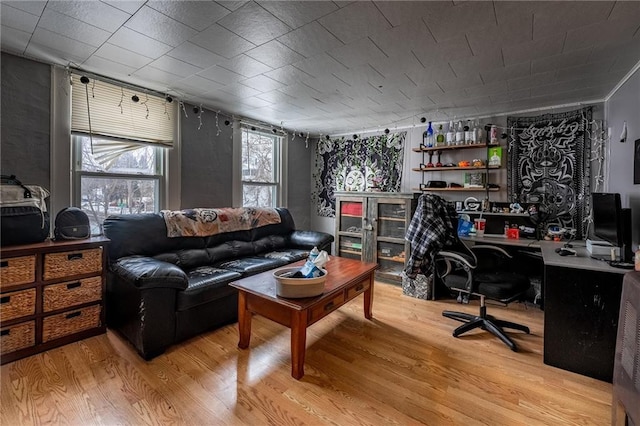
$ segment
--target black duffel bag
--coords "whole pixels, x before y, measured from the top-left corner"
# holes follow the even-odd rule
[[[0,246],[35,243],[43,241],[49,236],[50,220],[45,200],[50,195],[47,190],[39,186],[22,184],[14,175],[8,176],[2,175],[0,183]]]

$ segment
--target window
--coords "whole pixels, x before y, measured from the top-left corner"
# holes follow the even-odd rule
[[[103,221],[109,214],[127,214],[156,212],[160,210],[160,196],[163,192],[163,149],[145,144],[130,144],[130,149],[113,156],[109,162],[105,163],[101,155],[105,146],[111,146],[122,142],[93,138],[93,151],[90,138],[84,135],[73,135],[74,175],[74,203],[88,214],[93,235],[100,234]]]
[[[242,192],[243,206],[262,207],[275,207],[280,204],[281,190],[280,184],[281,168],[282,137],[274,134],[242,128]]]
[[[129,214],[159,211],[165,204],[167,183],[165,177],[165,170],[168,163],[166,148],[172,148],[176,129],[177,114],[176,103],[165,97],[148,94],[143,89],[131,88],[73,74],[71,113],[73,176],[72,188],[74,205],[85,211],[89,217],[93,234],[101,234],[103,220],[110,214]]]

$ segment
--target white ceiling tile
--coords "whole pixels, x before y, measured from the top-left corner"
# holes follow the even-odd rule
[[[502,53],[499,49],[491,49],[483,52],[479,55],[467,57],[455,60],[449,62],[454,71],[458,77],[472,73],[476,73],[501,67],[503,66]]]
[[[92,56],[82,63],[82,68],[99,74],[103,73],[107,69],[112,77],[111,73],[120,77],[127,76],[134,73],[137,68],[115,62],[111,60],[92,55]]]
[[[608,17],[608,20],[629,19],[638,22],[640,21],[640,2],[636,1],[616,1],[614,5],[613,9]]]
[[[231,58],[255,47],[255,45],[222,27],[216,24],[192,37],[189,41],[197,45],[226,58]]]
[[[198,75],[192,75],[184,79],[175,82],[175,90],[182,90],[188,92],[204,93],[204,91],[208,91],[217,90],[221,89],[224,85]]]
[[[534,74],[549,71],[557,70],[557,69],[586,63],[591,54],[592,48],[584,48],[586,49],[577,50],[562,54],[535,59],[531,61],[531,72]]]
[[[18,30],[13,28],[2,26],[0,30],[1,35],[0,40],[1,42],[2,50],[17,52],[21,53],[25,50],[31,37],[31,33]]]
[[[242,84],[238,83],[229,84],[220,89],[220,90],[233,95],[234,96],[241,99],[257,95],[261,93],[261,91]]]
[[[546,85],[550,84],[556,81],[556,71],[552,71],[514,79],[507,81],[509,90],[516,90],[530,88],[537,86]]]
[[[170,73],[151,66],[146,66],[134,72],[133,76],[147,80],[151,80],[169,86],[174,82],[180,81],[181,76]]]
[[[295,83],[309,78],[313,78],[313,76],[291,65],[287,65],[285,66],[265,73],[266,76],[287,85]]]
[[[473,55],[465,36],[444,39],[433,46],[416,47],[413,51],[420,62],[425,66],[429,66],[432,64],[437,64],[446,63],[453,60],[469,57]]]
[[[531,33],[531,26],[529,21],[529,25],[515,25],[512,29],[508,29],[503,26],[497,26],[490,24],[485,28],[467,33],[467,38],[473,54],[481,54],[485,51],[498,49],[502,46],[523,43],[532,40]]]
[[[516,101],[530,98],[531,94],[531,89],[527,89],[517,90],[504,93],[499,93],[491,94],[490,97],[491,103],[495,104],[498,103]]]
[[[624,41],[631,40],[640,25],[638,20],[617,19],[617,20],[602,21],[597,23],[571,30],[567,34],[564,50],[567,51],[576,50],[588,47],[592,45],[609,43],[615,41]]]
[[[388,57],[368,38],[364,38],[331,50],[327,52],[327,53],[342,64],[349,68],[355,67],[362,64],[371,63],[375,63],[386,60]]]
[[[424,23],[421,19],[417,19],[408,23],[382,31],[373,32],[369,37],[374,43],[388,55],[391,56],[410,51],[415,48],[427,49],[434,46],[436,42]]]
[[[126,27],[121,27],[113,34],[109,40],[109,43],[150,58],[158,58],[172,49],[172,47],[157,40],[137,32]]]
[[[21,0],[15,1],[11,1],[3,0],[0,5],[0,9],[4,15],[4,6],[9,6],[37,16],[41,15],[48,1],[25,1]]]
[[[218,64],[219,66],[246,77],[252,77],[272,70],[272,68],[246,55],[242,54],[228,60],[226,60]]]
[[[348,69],[337,70],[331,73],[347,84],[354,85],[365,83],[370,83],[375,86],[384,85],[385,81],[386,81],[385,76],[368,64],[364,64]]]
[[[319,19],[318,22],[344,43],[348,43],[375,33],[384,30],[391,28],[390,24],[375,6],[372,2],[358,1]]]
[[[470,87],[484,84],[478,72],[474,74],[470,74],[462,78],[457,78],[445,80],[440,80],[436,83],[447,93],[451,91],[456,91]]]
[[[66,15],[60,13],[46,8],[39,21],[38,26],[45,29],[82,42],[98,48],[111,36],[111,32],[106,31]]]
[[[314,55],[342,45],[343,43],[319,24],[315,21],[288,33],[278,38],[279,41],[293,50],[306,57],[310,57]]]
[[[470,32],[476,30],[480,30],[487,26],[487,22],[495,22],[495,16],[492,2],[480,1],[470,1],[446,8],[437,13],[431,14],[424,18],[425,22],[438,42],[450,38],[456,38],[461,36],[466,32]]]
[[[257,95],[257,97],[273,104],[277,104],[285,102],[292,101],[296,99],[278,90],[272,90],[272,91],[264,93]]]
[[[428,87],[433,85],[436,81],[449,80],[456,77],[452,70],[448,64],[437,64],[421,70],[412,70],[406,73],[409,79],[419,87]]]
[[[153,59],[141,55],[135,52],[130,51],[121,47],[106,43],[95,52],[95,56],[110,60],[136,69],[140,68],[150,63]]]
[[[62,52],[67,52],[75,58],[82,58],[83,61],[91,55],[95,51],[95,47],[89,45],[81,42],[52,32],[38,27],[33,34],[30,44],[35,44],[43,47],[47,47]]]
[[[552,36],[523,43],[508,45],[502,47],[504,62],[506,66],[527,61],[536,58],[540,58],[548,56],[558,55],[562,52],[564,41],[563,37]]]
[[[238,83],[248,86],[257,90],[261,92],[270,92],[279,88],[284,87],[284,84],[263,75],[257,75],[257,76],[242,80]]]
[[[475,86],[470,86],[465,88],[465,91],[470,98],[473,98],[485,96],[490,96],[505,93],[509,90],[508,89],[506,81],[501,81]]]
[[[411,72],[422,72],[425,68],[418,60],[412,52],[405,52],[393,55],[387,58],[380,59],[373,63],[369,64],[374,70],[386,78],[394,76],[399,76]]]
[[[520,63],[488,70],[480,72],[482,78],[485,83],[489,83],[497,81],[514,79],[531,75],[531,63],[528,61]]]
[[[228,15],[218,21],[218,24],[222,26],[243,38],[257,45],[264,43],[289,32],[291,28],[254,2],[250,2]]]
[[[276,40],[272,40],[246,52],[246,55],[273,68],[277,68],[303,60],[304,57],[283,44]]]
[[[146,2],[146,0],[136,0],[138,1],[130,0],[100,0],[104,3],[108,4],[129,14],[133,14],[141,8]]]
[[[341,91],[345,91],[349,89],[349,85],[348,85],[334,76],[332,75],[327,75],[320,78],[308,79],[302,83],[316,90],[320,93],[325,92],[325,93],[332,92],[336,90]]]
[[[39,20],[39,16],[37,16],[19,9],[10,6],[0,2],[0,13],[1,11],[0,21],[2,26],[11,28],[22,31],[30,32],[34,31]]]
[[[168,56],[178,59],[203,69],[208,68],[216,64],[219,64],[227,59],[190,42],[185,42],[167,53]]]
[[[198,73],[198,75],[213,81],[223,84],[233,84],[245,78],[241,75],[216,65]]]
[[[321,54],[298,62],[292,65],[306,73],[315,77],[324,74],[328,74],[339,73],[347,69],[344,65],[337,61],[327,54]],[[303,75],[301,79],[305,79]]]
[[[77,49],[65,49],[64,51],[58,50],[49,46],[35,42],[32,38],[24,51],[24,55],[28,57],[35,57],[40,59],[40,60],[54,64],[58,64],[66,66],[70,64],[80,64],[87,59],[87,55],[76,54]]]
[[[336,10],[337,6],[333,2],[327,1],[306,1],[302,2],[296,1],[259,1],[258,3],[276,17],[293,29],[298,28],[312,21],[330,13]]]
[[[383,14],[393,27],[399,26],[409,22],[413,23],[416,19],[420,20],[423,16],[425,17],[442,15],[448,9],[452,8],[453,4],[448,1],[374,1],[375,5]]]
[[[610,1],[592,2],[575,1],[577,2],[541,2],[538,4],[533,1],[534,11],[534,16],[533,35],[534,39],[546,38],[552,35],[561,35],[568,30],[606,20],[615,3]]]
[[[202,68],[197,67],[177,59],[167,56],[163,56],[148,64],[153,67],[170,73],[182,77],[187,77],[198,72],[202,70]]]
[[[152,0],[147,2],[148,6],[196,30],[201,31],[208,27],[230,13],[228,9],[212,1],[164,1]]]
[[[145,5],[133,16],[126,22],[125,26],[135,31],[174,47],[180,44],[198,33],[193,29]]]
[[[258,108],[263,108],[270,107],[273,105],[269,102],[261,99],[257,97],[245,97],[238,103],[242,104],[243,108],[253,109]]]
[[[49,1],[46,7],[67,15],[107,31],[114,32],[130,18],[130,14],[105,3],[94,1],[73,1],[60,0],[56,1]]]
[[[248,2],[246,1],[217,1],[215,2],[219,4],[231,11],[234,11],[242,6]]]

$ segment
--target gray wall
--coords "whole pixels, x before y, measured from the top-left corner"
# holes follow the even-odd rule
[[[225,126],[223,121],[232,119],[220,113],[218,115],[218,125],[221,133],[217,135],[218,129],[215,123],[215,112],[205,109],[202,115],[202,127],[198,115],[193,112],[194,106],[186,103],[187,119],[181,109],[181,147],[182,151],[181,194],[181,208],[212,207],[232,207],[232,177],[233,165],[232,150],[233,146],[232,133],[232,126]]]
[[[297,229],[311,229],[310,215],[311,211],[311,176],[308,168],[304,165],[309,164],[315,152],[315,140],[309,139],[308,149],[304,141],[298,137],[292,141],[290,136],[288,144],[288,163],[287,178],[289,183],[288,188],[287,206],[291,213],[295,221]]]
[[[50,107],[51,67],[45,64],[3,53],[1,57],[1,106],[0,169],[2,174],[15,174],[23,183],[39,185],[50,190]]]
[[[640,242],[640,185],[633,183],[634,140],[640,139],[640,70],[636,70],[635,74],[623,84],[606,103],[606,117],[608,125],[611,130],[609,173],[606,189],[607,192],[616,192],[621,194],[623,207],[632,207],[633,248],[637,249]],[[625,120],[627,124],[627,141],[623,143],[619,142]]]

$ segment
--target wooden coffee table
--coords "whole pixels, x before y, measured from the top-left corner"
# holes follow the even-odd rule
[[[357,296],[364,292],[364,314],[367,319],[373,318],[371,311],[373,302],[374,272],[378,265],[374,263],[367,263],[351,259],[332,256],[325,267],[328,272],[323,295],[313,297],[296,299],[277,297],[276,292],[276,282],[271,270],[229,283],[239,290],[238,317],[239,331],[239,348],[247,349],[250,341],[252,315],[257,314],[290,328],[291,332],[291,346],[292,376],[298,380],[304,376],[304,364],[306,345],[306,328],[326,316]],[[293,265],[301,265],[305,262],[299,262]]]

